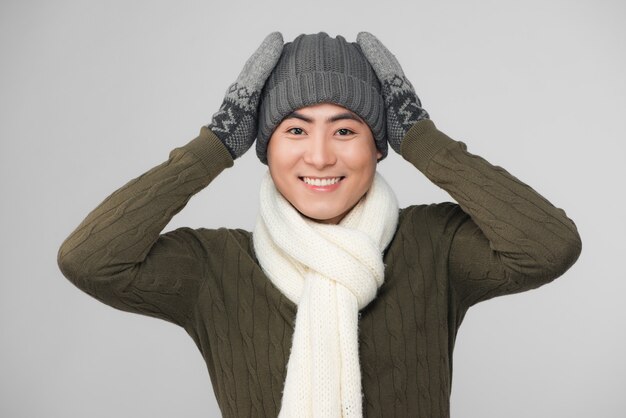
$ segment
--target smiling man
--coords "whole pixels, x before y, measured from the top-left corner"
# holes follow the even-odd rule
[[[274,183],[281,194],[303,215],[323,223],[336,224],[354,207],[371,186],[375,174],[377,161],[383,155],[376,147],[371,129],[359,116],[339,105],[328,103],[322,103],[301,108],[289,114],[276,128],[270,139],[267,152],[268,166]]]
[[[324,33],[302,34],[284,45],[279,31],[268,35],[225,94],[222,105],[196,138],[170,152],[169,159],[119,188],[93,210],[64,242],[57,255],[60,269],[74,284],[101,301],[122,310],[160,318],[182,326],[193,339],[205,360],[223,417],[386,417],[449,418],[452,384],[453,352],[457,333],[469,308],[490,298],[535,289],[562,275],[577,259],[583,246],[573,221],[532,188],[503,169],[467,151],[466,143],[452,139],[434,125],[393,54],[369,32],[358,33],[356,44]],[[259,215],[253,232],[238,228],[180,228],[163,233],[163,229],[187,202],[255,144],[259,160],[268,166],[261,183]],[[388,146],[436,185],[449,193],[457,202],[419,203],[400,208],[394,192],[376,168],[387,154]],[[213,196],[215,204],[221,204],[225,196]]]

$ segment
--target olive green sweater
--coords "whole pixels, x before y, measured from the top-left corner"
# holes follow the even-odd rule
[[[468,152],[465,143],[449,138],[428,119],[416,123],[405,136],[401,155],[458,202],[413,205],[400,209],[398,231],[384,252],[385,280],[376,298],[360,312],[359,337],[364,401],[363,410],[366,417],[449,417],[454,342],[468,307],[497,296],[526,291],[544,285],[566,272],[579,256],[582,244],[574,222],[561,210],[504,169]],[[98,205],[63,243],[58,252],[58,264],[64,276],[89,295],[117,309],[155,317],[180,325],[194,340],[206,362],[217,401],[224,417],[276,417],[279,411],[297,309],[265,276],[254,254],[251,232],[241,229],[179,228],[162,234],[163,229],[188,201],[234,162],[226,148],[210,130],[202,126],[198,137],[170,152],[169,159],[122,186]]]

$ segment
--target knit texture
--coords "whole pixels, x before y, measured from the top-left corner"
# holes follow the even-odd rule
[[[399,210],[398,229],[384,253],[385,279],[375,299],[359,313],[359,350],[365,417],[449,417],[449,403],[452,386],[453,354],[456,334],[469,307],[491,298],[526,291],[546,284],[565,273],[579,257],[582,242],[573,221],[536,191],[503,169],[468,151],[464,142],[453,140],[437,129],[431,120],[421,120],[408,131],[402,147],[403,155],[411,164],[437,186],[445,189],[457,202],[410,205]],[[220,228],[214,229],[181,227],[164,233],[163,229],[194,195],[208,185],[223,170],[234,163],[223,143],[204,126],[196,138],[170,152],[168,159],[121,186],[94,208],[60,246],[57,261],[64,276],[86,293],[115,308],[166,320],[184,327],[204,357],[216,398],[224,417],[276,417],[279,410],[297,308],[264,274],[254,253],[251,232],[241,229]],[[215,205],[223,203],[219,196],[214,196]]]
[[[223,101],[218,111],[213,114],[210,123],[206,125],[224,144],[234,159],[241,157],[253,144],[257,136],[259,103],[262,89],[281,55],[283,44],[283,39],[280,32],[273,32],[266,36],[261,44],[248,59],[236,80],[226,90]]]
[[[325,31],[317,34],[302,34],[284,45],[281,56],[263,88],[260,104],[258,134],[256,145],[257,156],[263,164],[267,164],[267,147],[272,133],[286,115],[302,107],[325,102],[332,103],[345,107],[360,116],[368,125],[372,132],[376,146],[382,155],[379,161],[386,157],[388,148],[385,125],[385,110],[380,83],[373,69],[362,52],[358,44],[348,42],[340,35],[332,39]]]
[[[390,145],[396,152],[400,153],[402,142],[408,130],[418,121],[430,117],[428,113],[423,107],[414,87],[405,75],[400,63],[392,52],[377,38],[369,32],[360,32],[357,36],[357,44],[361,47],[361,51],[371,65],[382,85],[382,95],[385,103],[387,138]]]
[[[287,373],[279,417],[292,417],[359,418],[363,416],[358,341],[358,311],[366,307],[374,298],[384,279],[383,251],[396,231],[398,216],[398,203],[393,191],[380,174],[376,172],[371,186],[366,194],[337,225],[319,223],[303,217],[277,190],[268,170],[262,180],[260,194],[260,211],[253,234],[253,244],[260,264],[272,283],[298,307],[292,346],[287,367]]]

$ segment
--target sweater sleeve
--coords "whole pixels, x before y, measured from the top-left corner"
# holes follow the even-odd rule
[[[564,210],[556,207],[534,190],[501,167],[492,165],[482,157],[469,153],[465,143],[454,140],[438,130],[432,120],[426,119],[418,122],[407,132],[401,150],[403,158],[410,162],[435,184],[446,191],[458,202],[453,209],[445,208],[447,228],[452,228],[447,261],[451,290],[460,304],[467,308],[479,302],[498,296],[526,291],[543,285],[560,276],[572,266],[578,258],[582,248],[581,239],[574,223],[566,214]]]
[[[207,127],[202,127],[198,136],[184,145],[172,150],[167,160],[128,182],[103,200],[64,241],[58,250],[57,262],[63,275],[83,291],[104,303],[121,310],[151,316],[184,326],[196,301],[202,281],[206,257],[196,230],[184,227],[162,234],[163,229],[175,214],[182,210],[192,196],[205,187],[224,169],[234,164],[232,157],[221,141]],[[205,235],[213,233],[217,236],[218,230],[205,230]]]

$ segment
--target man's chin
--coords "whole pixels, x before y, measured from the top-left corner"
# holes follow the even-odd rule
[[[298,212],[305,218],[318,223],[331,224],[339,224],[341,221],[349,211],[347,211],[341,214],[332,214],[329,216],[322,216],[320,215],[316,216],[312,214],[305,214],[300,211]]]

